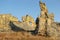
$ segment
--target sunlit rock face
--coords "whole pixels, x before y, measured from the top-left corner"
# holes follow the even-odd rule
[[[50,33],[52,29],[51,30],[54,20],[54,14],[48,14],[48,11],[46,6],[45,3],[40,2],[40,6],[41,12],[39,18],[38,16],[39,20],[39,28],[38,33],[42,35],[49,35],[49,37],[51,33]]]
[[[10,31],[11,29],[9,25],[10,21],[18,21],[18,19],[10,14],[0,14],[0,31]]]
[[[38,32],[42,35],[45,35],[48,23],[49,22],[48,17],[48,11],[46,7],[45,3],[40,2],[40,5],[41,13],[39,17],[39,28]]]
[[[60,23],[54,21],[54,14],[52,13],[48,14],[48,11],[46,6],[45,3],[40,2],[40,6],[41,12],[39,17],[36,17],[39,19],[36,19],[37,21],[36,20],[37,24],[36,24],[38,28],[38,34],[48,36],[54,37],[52,36],[56,37],[60,35],[59,26],[60,28],[59,24],[60,26]]]
[[[20,22],[13,22],[13,24],[20,28],[25,30],[26,31],[30,31],[35,30],[36,26],[36,25],[33,18],[31,16],[27,15],[22,17],[22,21]]]
[[[19,22],[18,19],[10,14],[0,14],[0,30],[2,33],[4,31],[6,32],[6,31],[9,31],[12,30],[12,27],[14,27],[13,29],[16,30],[14,29],[15,27],[18,27],[24,30],[23,30],[30,31],[30,30],[35,30],[36,27],[36,25],[33,18],[31,16],[27,15],[22,17],[22,21]],[[10,24],[11,21],[13,23],[12,26]],[[15,26],[14,25],[15,25]],[[16,29],[17,29],[17,28]]]
[[[29,25],[37,27],[36,26],[36,24],[33,18],[34,17],[32,17],[28,15],[22,17],[22,22],[24,23],[25,22]]]

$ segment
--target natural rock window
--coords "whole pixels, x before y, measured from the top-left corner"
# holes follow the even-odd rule
[[[29,22],[30,25],[32,25],[32,22]]]

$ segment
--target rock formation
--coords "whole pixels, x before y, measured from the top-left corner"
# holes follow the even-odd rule
[[[33,18],[31,16],[27,15],[22,17],[22,22],[13,22],[13,24],[20,28],[25,30],[26,31],[30,31],[35,30],[36,26],[36,25]]]
[[[40,5],[41,13],[39,17],[38,16],[39,20],[39,30],[38,31],[41,35],[45,35],[47,29],[47,25],[49,21],[48,16],[48,11],[46,7],[45,3],[40,2]],[[50,20],[51,20],[51,19],[50,18]]]
[[[10,31],[11,29],[9,25],[10,21],[18,21],[18,19],[10,14],[0,14],[0,31]]]
[[[34,35],[36,32],[36,35],[40,35],[39,34],[43,36],[57,37],[59,37],[60,35],[60,23],[54,21],[54,15],[55,14],[51,13],[49,15],[48,10],[45,3],[41,2],[39,2],[41,11],[40,16],[37,17],[36,22],[36,24],[34,20],[31,16],[27,15],[22,17],[22,21],[18,21],[18,19],[10,14],[0,14],[0,32],[7,32],[11,31],[9,32],[14,31],[15,32],[20,31],[18,32],[25,31],[23,32],[27,31],[31,33],[31,30]]]
[[[22,22],[25,22],[29,25],[36,26],[36,25],[33,18],[31,16],[27,15],[22,17]]]
[[[40,6],[41,12],[39,17],[37,17],[38,19],[38,25],[37,23],[38,30],[38,34],[48,36],[54,36],[55,37],[59,35],[58,33],[60,32],[58,32],[59,28],[58,30],[59,25],[57,28],[57,25],[54,21],[54,14],[53,13],[49,14],[48,15],[48,10],[45,4],[45,3],[40,2]],[[37,19],[36,18],[36,20],[37,20]]]

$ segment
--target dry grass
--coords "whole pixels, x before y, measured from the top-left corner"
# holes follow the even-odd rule
[[[30,33],[24,32],[1,32],[0,35],[0,40],[55,40],[53,38],[41,36],[35,35],[31,35]]]

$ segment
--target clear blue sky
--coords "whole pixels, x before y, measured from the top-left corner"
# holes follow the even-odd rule
[[[6,14],[10,13],[14,16],[18,18],[20,21],[21,19],[21,17],[27,14],[31,15],[35,20],[37,16],[38,18],[38,16],[40,13],[39,1],[41,0],[0,0],[0,14]],[[55,16],[54,20],[55,18],[55,21],[60,22],[60,0],[42,0],[42,2],[45,2],[47,7],[49,11],[49,13],[52,13],[53,12]]]

